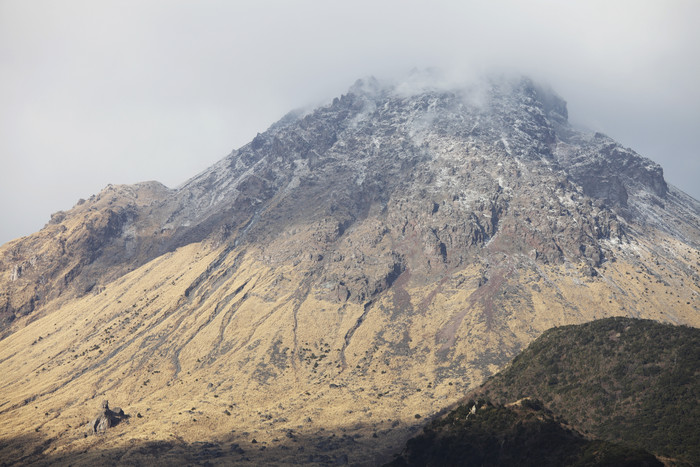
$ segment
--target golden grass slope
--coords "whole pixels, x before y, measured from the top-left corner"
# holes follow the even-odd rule
[[[413,280],[409,269],[373,301],[363,304],[328,299],[324,285],[312,281],[313,261],[273,263],[266,254],[276,246],[234,248],[195,243],[162,256],[84,296],[66,302],[0,341],[0,460],[7,464],[41,463],[87,465],[100,461],[127,465],[142,463],[167,465],[182,462],[240,463],[341,462],[373,464],[389,460],[422,421],[456,402],[549,327],[609,316],[633,316],[700,326],[697,250],[659,234],[653,243],[609,244],[617,260],[605,262],[594,278],[582,275],[578,264],[546,265],[527,258],[493,253],[488,269],[480,263],[449,271],[435,282]],[[86,435],[89,424],[105,398],[131,417],[102,436]]]

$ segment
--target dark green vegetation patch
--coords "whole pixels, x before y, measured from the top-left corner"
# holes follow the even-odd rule
[[[662,465],[654,456],[663,457],[671,466],[700,465],[700,330],[684,326],[673,326],[652,321],[626,318],[608,318],[580,325],[565,326],[548,330],[512,361],[508,367],[487,381],[469,402],[428,424],[421,435],[409,440],[403,453],[389,465],[560,466],[625,466]]]
[[[495,406],[483,400],[462,405],[445,417],[434,421],[424,428],[424,433],[408,441],[405,451],[389,465],[394,467],[403,466],[525,466],[551,467],[570,466],[663,466],[654,456],[642,449],[632,448],[605,441],[593,441],[585,439],[580,434],[565,427],[539,401],[528,399],[509,406]]]
[[[567,420],[571,426],[589,436],[647,449],[657,455],[700,466],[700,333],[699,329],[657,323],[653,321],[622,318],[609,318],[581,325],[564,326],[547,331],[516,358],[509,367],[485,383],[479,394],[498,403],[505,403],[525,397],[541,399],[547,408]]]

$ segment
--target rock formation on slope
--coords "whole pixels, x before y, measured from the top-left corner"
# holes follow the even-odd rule
[[[497,78],[451,90],[408,82],[393,86],[371,79],[357,82],[346,94],[313,111],[292,113],[210,168],[174,190],[153,182],[130,186],[111,186],[66,212],[57,213],[42,231],[0,247],[1,370],[7,379],[0,386],[0,419],[28,420],[0,433],[5,438],[24,433],[42,433],[38,441],[66,456],[85,447],[70,437],[84,397],[108,398],[115,393],[137,413],[150,409],[148,417],[130,421],[129,435],[137,439],[141,430],[173,452],[216,439],[231,446],[236,460],[268,455],[290,460],[382,459],[386,449],[398,447],[418,422],[414,416],[435,413],[484,380],[549,327],[616,315],[630,315],[698,326],[700,204],[664,181],[661,167],[603,135],[582,133],[568,125],[566,103],[550,90],[527,79]],[[57,403],[65,405],[61,412],[48,412],[37,432],[31,412]]]
[[[108,429],[113,427],[120,423],[126,416],[121,408],[110,409],[109,405],[107,400],[104,400],[101,405],[101,409],[97,416],[90,425],[89,430],[89,434],[104,434]]]

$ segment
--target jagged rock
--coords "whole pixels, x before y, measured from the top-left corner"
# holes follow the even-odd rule
[[[100,412],[90,425],[90,430],[92,434],[101,434],[106,432],[110,428],[117,425],[121,421],[127,417],[121,408],[115,406],[114,410],[109,409],[108,401],[104,400],[102,403],[102,408]]]

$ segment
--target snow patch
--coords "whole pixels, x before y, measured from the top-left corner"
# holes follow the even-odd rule
[[[506,152],[508,155],[512,155],[511,148],[506,138],[502,136],[501,141],[505,148]]]

